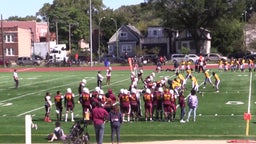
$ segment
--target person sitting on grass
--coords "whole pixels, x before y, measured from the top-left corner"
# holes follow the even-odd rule
[[[53,142],[55,140],[65,140],[66,139],[66,135],[64,133],[63,128],[62,130],[61,125],[59,121],[58,120],[55,124],[55,126],[54,130],[52,134],[51,133],[49,139],[51,140],[48,142]]]

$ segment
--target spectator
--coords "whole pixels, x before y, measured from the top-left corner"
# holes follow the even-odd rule
[[[109,114],[109,119],[111,127],[111,140],[112,144],[114,143],[114,138],[115,134],[117,138],[117,144],[121,143],[120,142],[120,128],[123,121],[122,120],[122,115],[120,111],[119,112],[119,107],[118,105],[114,105],[112,108],[111,112]]]
[[[52,134],[50,134],[49,139],[50,137],[50,142],[53,142],[55,140],[65,140],[66,139],[66,135],[64,133],[63,128],[62,130],[61,125],[59,121],[58,120],[55,124],[55,126],[54,130]]]
[[[108,116],[108,112],[103,108],[101,107],[101,103],[98,102],[96,105],[96,106],[92,111],[92,119],[94,124],[96,139],[97,144],[102,144],[103,142],[103,138],[105,126],[105,121]]]
[[[193,89],[192,88],[191,93],[188,98],[188,103],[189,109],[188,116],[186,121],[189,122],[190,117],[192,110],[193,112],[193,120],[195,123],[196,119],[196,112],[198,105],[198,99],[196,95],[196,91]]]

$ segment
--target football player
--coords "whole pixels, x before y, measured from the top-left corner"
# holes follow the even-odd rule
[[[67,88],[67,91],[64,98],[64,101],[66,108],[65,122],[67,122],[68,118],[68,114],[70,111],[71,115],[71,119],[72,123],[74,120],[74,116],[73,109],[75,104],[74,101],[74,94],[72,92],[71,88]]]
[[[215,87],[217,94],[219,92],[219,88],[220,80],[219,76],[214,72],[212,72],[213,77],[214,75],[215,81]]]
[[[57,117],[57,121],[61,121],[62,119],[62,115],[63,105],[62,107],[63,96],[62,96],[60,91],[57,91],[56,96],[54,98],[56,110]]]

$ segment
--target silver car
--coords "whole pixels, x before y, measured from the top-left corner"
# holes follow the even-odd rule
[[[39,59],[35,59],[30,57],[20,57],[15,61],[17,65],[23,66],[28,65],[33,65],[38,66],[43,62]]]

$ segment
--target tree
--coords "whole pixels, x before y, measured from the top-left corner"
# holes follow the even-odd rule
[[[47,3],[41,8],[37,14],[42,17],[47,17],[51,26],[49,31],[56,32],[56,23],[58,26],[59,41],[62,43],[68,43],[68,39],[69,31],[71,34],[72,41],[73,41],[77,43],[77,41],[81,39],[86,39],[84,40],[89,41],[89,0],[54,0],[52,4]],[[98,11],[102,10],[103,5],[102,0],[92,0],[92,8],[93,16],[95,16],[98,12]],[[70,32],[69,30],[69,26],[71,26],[71,30]],[[71,47],[75,47],[73,42],[72,42],[73,46]]]
[[[198,44],[202,34],[197,32],[200,28],[217,30],[218,23],[220,19],[229,20],[240,18],[241,11],[245,8],[245,1],[229,0],[224,1],[222,0],[149,0],[149,2],[155,4],[156,9],[159,15],[163,19],[164,25],[175,29],[182,30],[187,29],[190,33],[195,43],[197,53],[200,53],[200,48]]]

